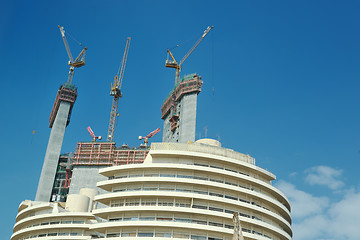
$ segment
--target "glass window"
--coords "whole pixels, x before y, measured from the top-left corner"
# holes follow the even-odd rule
[[[210,222],[210,220],[208,225],[213,226],[219,227],[223,227],[223,224],[222,223],[214,222]]]
[[[156,199],[142,199],[141,201],[141,205],[148,206],[155,206],[156,204]]]
[[[196,235],[191,235],[191,239],[198,240],[206,240],[206,236]]]
[[[155,235],[155,237],[162,237],[171,238],[171,232],[156,232]]]
[[[107,234],[106,237],[108,238],[115,237],[119,237],[120,235],[120,233],[109,233],[111,234]]]
[[[131,231],[129,231],[125,231],[127,232],[122,232],[121,235],[121,237],[136,237],[136,232],[134,231],[129,232]]]
[[[75,220],[74,219],[73,224],[83,224],[86,223],[82,220]]]
[[[139,232],[138,235],[138,237],[153,237],[154,235],[154,233],[150,232]]]
[[[184,232],[174,232],[173,234],[173,238],[179,238],[188,239],[189,238],[189,234]]]

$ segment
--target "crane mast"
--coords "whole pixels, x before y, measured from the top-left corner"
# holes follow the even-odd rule
[[[65,31],[63,27],[62,26],[58,26],[59,29],[65,46],[69,59],[68,65],[70,66],[69,74],[67,82],[70,83],[72,83],[72,79],[74,74],[74,69],[77,68],[81,67],[85,65],[85,53],[87,49],[88,48],[84,47],[76,59],[74,60],[69,46],[65,35]]]
[[[118,117],[118,104],[119,100],[122,96],[121,90],[122,82],[126,65],[129,47],[131,38],[129,37],[128,36],[126,43],[121,65],[120,66],[117,74],[114,78],[114,83],[111,83],[111,87],[110,96],[113,96],[112,106],[111,108],[109,126],[108,130],[107,139],[108,142],[112,142],[113,140],[115,128],[116,120],[117,115]]]
[[[215,26],[208,26],[207,28],[202,35],[193,46],[185,55],[180,61],[179,63],[176,61],[173,55],[170,50],[171,49],[167,49],[168,54],[171,58],[172,60],[167,59],[165,65],[165,67],[174,68],[176,69],[175,76],[175,84],[177,84],[179,82],[180,78],[181,67],[183,63],[190,55],[205,37],[210,31]]]

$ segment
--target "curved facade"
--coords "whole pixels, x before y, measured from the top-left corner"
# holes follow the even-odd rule
[[[36,239],[69,240],[67,239],[76,240],[90,239],[93,237],[100,237],[101,235],[90,230],[89,231],[89,226],[96,221],[94,215],[89,212],[83,212],[75,211],[73,212],[65,210],[64,206],[57,204],[59,203],[41,202],[27,201],[22,202],[19,207],[19,211],[16,217],[16,222],[13,229],[13,233],[10,240]]]
[[[255,160],[251,157],[219,146],[212,141],[202,141],[202,143],[187,144],[175,143],[152,143],[150,151],[143,164],[136,164],[110,167],[99,170],[101,174],[109,179],[98,182],[97,186],[109,192],[95,197],[96,201],[109,206],[105,208],[93,210],[94,215],[105,220],[89,226],[91,230],[98,232],[111,239],[121,238],[130,239],[138,238],[142,239],[146,238],[159,239],[170,238],[204,240],[231,240],[233,235],[233,212],[239,212],[242,231],[245,239],[269,239],[280,240],[292,238],[290,207],[289,201],[280,191],[271,185],[271,181],[276,179],[273,174],[255,165]]]

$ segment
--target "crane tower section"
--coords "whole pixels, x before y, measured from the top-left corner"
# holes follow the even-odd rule
[[[84,58],[86,49],[85,47],[74,61],[65,35],[65,31],[63,27],[59,26],[58,25],[69,59],[68,65],[70,65],[70,69],[68,79],[66,83],[62,84],[58,90],[49,119],[49,126],[51,130],[45,155],[42,171],[40,177],[35,200],[38,201],[50,201],[53,192],[52,188],[53,188],[58,166],[61,149],[66,128],[70,122],[70,118],[73,106],[77,97],[77,87],[71,82],[74,74],[74,69],[85,65],[85,60]]]
[[[118,106],[119,100],[122,96],[121,90],[122,82],[125,70],[127,59],[130,43],[131,38],[129,37],[128,36],[126,43],[121,65],[120,66],[117,74],[114,79],[114,83],[111,84],[111,87],[110,96],[113,96],[112,106],[111,108],[109,126],[108,130],[107,139],[108,143],[113,141],[114,133],[115,129],[116,119],[118,115]]]
[[[182,67],[182,65],[200,43],[213,28],[213,26],[209,26],[202,34],[198,40],[178,63],[169,48],[167,51],[168,57],[165,63],[165,67],[176,69],[175,76],[175,86],[165,100],[163,105],[161,108],[161,118],[164,119],[163,134],[163,142],[174,142],[185,143],[189,141],[195,141],[196,118],[197,96],[200,93],[203,82],[200,77],[196,73],[194,74],[187,75],[180,79],[180,74]],[[171,59],[168,59],[170,55]]]

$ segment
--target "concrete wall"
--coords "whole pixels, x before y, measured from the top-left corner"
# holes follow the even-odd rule
[[[191,93],[183,96],[178,102],[176,106],[178,115],[179,115],[178,125],[177,129],[173,132],[170,130],[170,126],[169,121],[171,114],[166,117],[164,121],[163,132],[163,142],[173,142],[186,143],[189,141],[195,141],[196,122],[197,100],[197,93]]]
[[[100,192],[102,193],[106,193],[105,191],[96,187],[97,182],[102,181],[108,179],[104,176],[98,173],[100,168],[103,168],[103,166],[74,166],[73,169],[70,187],[69,190],[69,194],[79,194],[81,188],[92,188],[96,189]]]
[[[85,188],[89,188],[96,189],[98,190],[98,194],[101,194],[108,193],[104,190],[96,187],[97,182],[103,181],[108,179],[104,176],[99,174],[99,169],[104,168],[104,166],[74,166],[73,169],[70,187],[69,188],[69,194],[78,194],[80,193],[80,189]],[[97,205],[93,208],[102,208],[106,206],[102,204],[95,204]]]
[[[59,108],[53,125],[51,131],[46,152],[37,191],[35,201],[43,201],[47,202],[50,201],[52,189],[58,164],[59,158],[64,136],[66,125],[68,118],[71,103],[62,101],[59,106]]]

